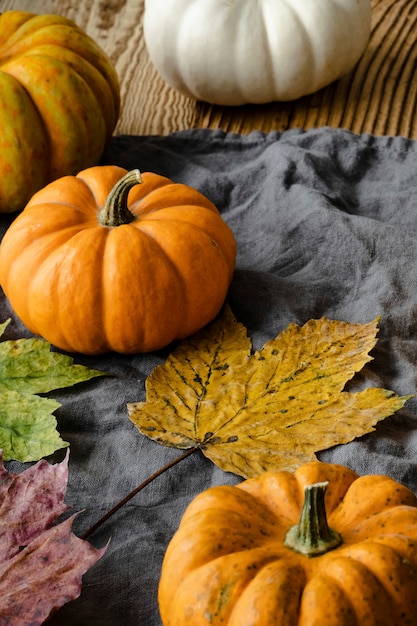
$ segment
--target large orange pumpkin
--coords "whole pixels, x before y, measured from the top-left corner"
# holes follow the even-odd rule
[[[23,208],[33,193],[54,179],[67,174],[74,174],[82,169],[97,164],[114,129],[119,115],[120,99],[118,79],[112,62],[100,47],[81,29],[68,19],[57,15],[40,15],[19,11],[8,11],[0,15],[0,212],[13,212]]]
[[[216,486],[201,493],[189,505],[166,551],[159,587],[159,605],[163,626],[417,626],[417,499],[410,490],[386,476],[359,476],[346,467],[311,461],[294,472],[269,472],[235,486]]]
[[[97,354],[112,350],[122,353],[144,352],[158,349],[197,331],[214,318],[222,307],[233,274],[236,250],[234,236],[212,202],[196,190],[186,185],[174,183],[165,177],[149,172],[140,175],[137,169],[130,172],[115,166],[96,166],[82,171],[76,176],[61,177],[36,193],[8,229],[0,246],[0,283],[15,312],[30,330],[61,349],[88,354]]]

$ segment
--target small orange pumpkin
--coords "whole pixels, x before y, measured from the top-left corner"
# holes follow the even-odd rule
[[[14,212],[23,208],[32,194],[54,179],[69,174],[75,174],[82,169],[97,164],[118,120],[120,105],[120,91],[116,71],[111,60],[97,44],[71,20],[58,15],[38,15],[23,11],[6,11],[0,15],[0,212]]]
[[[311,461],[294,472],[269,472],[235,486],[215,486],[198,495],[188,507],[166,551],[159,587],[159,605],[163,626],[345,626],[417,626],[417,499],[410,490],[386,476],[378,475],[359,476],[346,467]]]
[[[232,232],[211,201],[195,189],[150,172],[141,175],[137,169],[130,172],[116,166],[96,166],[82,171],[76,176],[61,177],[36,193],[8,229],[0,246],[0,283],[15,312],[29,329],[63,350],[88,354],[97,354],[109,351],[132,353],[156,350],[197,331],[214,318],[223,305],[234,270],[236,246]]]

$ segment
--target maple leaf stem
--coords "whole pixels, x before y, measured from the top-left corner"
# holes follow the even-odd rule
[[[186,450],[183,454],[166,464],[145,480],[140,484],[120,501],[87,530],[80,538],[86,540],[90,536],[129,501],[154,480],[180,462],[193,454],[201,448],[197,446]]]

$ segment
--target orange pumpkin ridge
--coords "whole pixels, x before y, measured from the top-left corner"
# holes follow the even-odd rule
[[[196,190],[150,173],[129,172],[117,166],[96,166],[82,171],[76,176],[63,176],[37,192],[7,231],[0,246],[0,283],[16,314],[31,331],[63,350],[88,354],[98,354],[110,351],[133,353],[157,350],[198,331],[217,315],[224,303],[233,274],[236,252],[236,243],[232,232],[214,205]]]
[[[199,494],[188,506],[177,530],[167,548],[163,563],[158,596],[161,618],[164,626],[290,626],[417,626],[417,499],[411,491],[386,476],[360,477],[351,470],[340,465],[314,461],[301,466],[295,473],[270,471],[234,486],[213,487]],[[307,493],[304,506],[300,495]],[[357,510],[358,501],[367,502]],[[330,550],[325,545],[330,536]],[[341,542],[332,542],[335,535]]]

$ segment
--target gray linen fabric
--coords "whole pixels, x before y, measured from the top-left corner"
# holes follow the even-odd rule
[[[387,387],[400,394],[415,393],[417,371],[417,143],[400,137],[377,137],[324,128],[239,136],[218,131],[190,130],[163,137],[114,137],[102,161],[156,172],[198,188],[216,204],[236,236],[238,251],[236,269],[228,300],[236,317],[247,327],[256,350],[292,322],[302,323],[321,316],[353,322],[368,322],[381,315],[379,341],[373,352],[374,359],[357,379],[359,384]],[[163,554],[187,504],[198,492],[215,484],[236,484],[240,478],[223,472],[198,452],[153,482],[90,538],[98,548],[112,538],[107,553],[85,576],[81,598],[62,607],[48,622],[51,626],[161,626],[157,603],[157,587]],[[169,353],[169,348],[150,355],[85,357],[76,354],[75,361],[113,374],[109,377],[50,394],[63,405],[56,413],[61,436],[70,443],[70,477],[66,500],[74,511],[84,511],[75,520],[74,531],[80,534],[146,477],[180,453],[143,438],[127,417],[126,402],[145,400],[144,380]],[[410,400],[402,411],[378,425],[375,433],[319,454],[319,459],[348,465],[359,473],[386,473],[417,491],[417,400]],[[14,317],[5,337],[29,336],[1,295],[0,318]],[[12,219],[2,216],[0,235]],[[7,466],[15,472],[23,467],[12,462]],[[63,455],[58,452],[50,461],[60,460]]]

